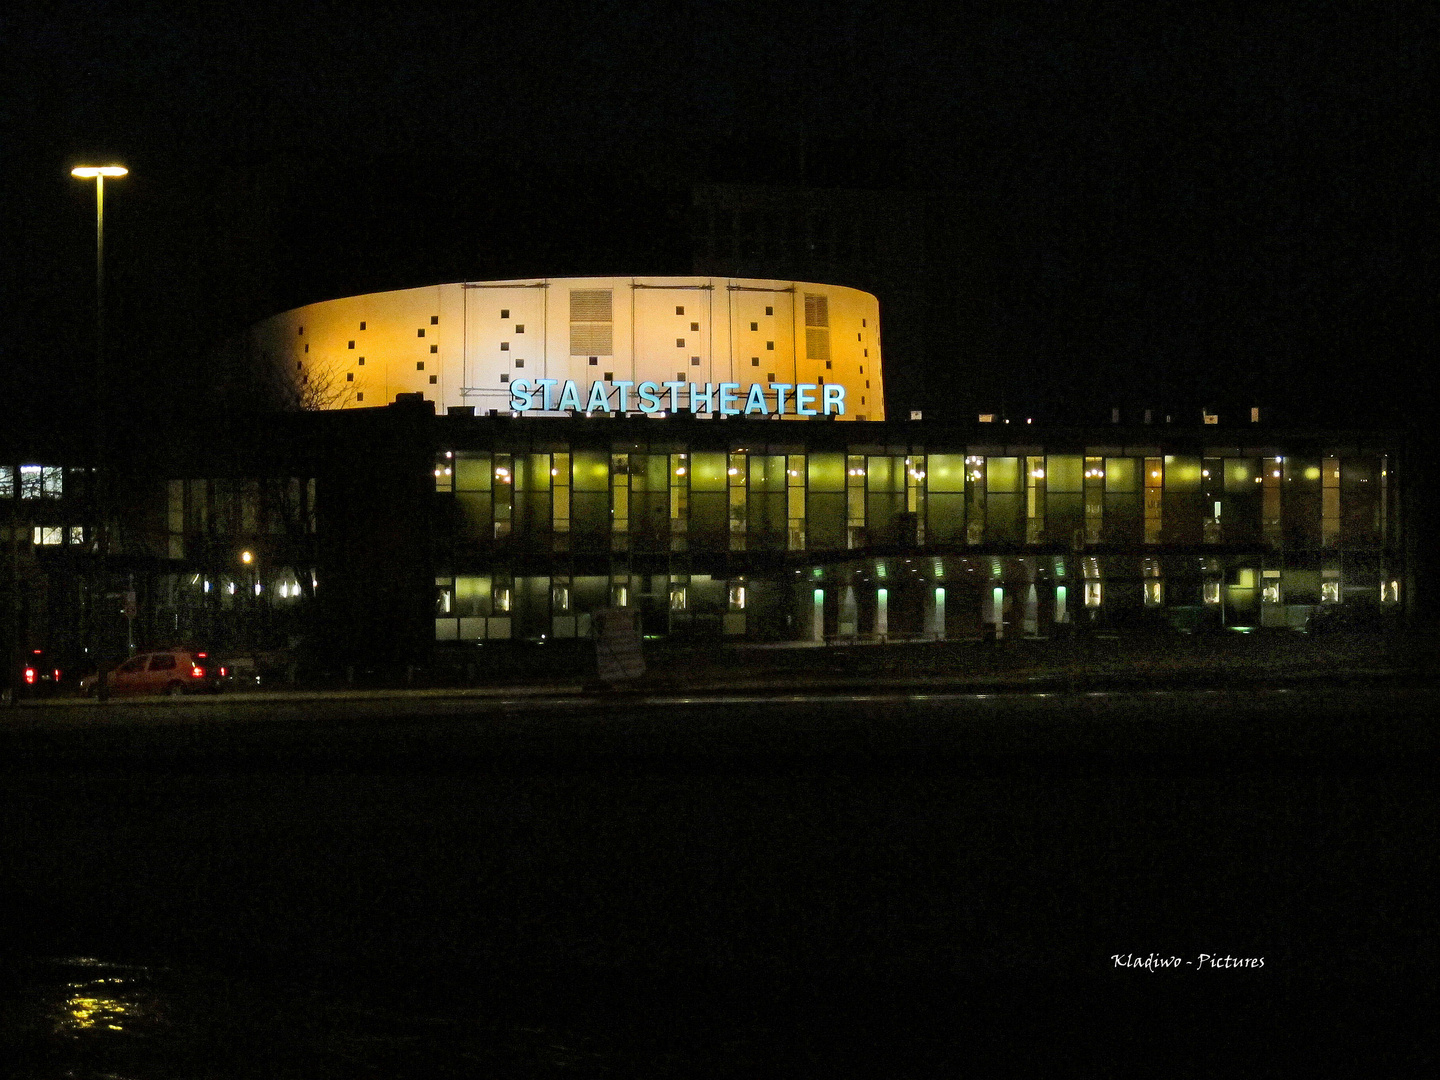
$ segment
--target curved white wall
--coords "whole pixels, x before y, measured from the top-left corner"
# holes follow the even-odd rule
[[[454,406],[510,410],[510,383],[520,379],[574,380],[584,403],[593,382],[740,384],[741,401],[750,384],[839,384],[845,386],[845,419],[884,420],[878,302],[873,295],[847,287],[787,281],[703,277],[663,278],[608,277],[457,283],[362,295],[312,304],[269,318],[250,329],[251,343],[297,378],[330,388],[328,408],[383,406],[401,393],[420,392],[441,411]],[[616,389],[606,386],[611,402],[618,401]],[[630,410],[639,411],[631,390]]]

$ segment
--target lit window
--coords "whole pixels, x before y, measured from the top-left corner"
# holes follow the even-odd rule
[[[507,586],[501,586],[495,588],[493,592],[493,611],[507,613],[511,611],[511,589]]]
[[[728,591],[728,608],[732,611],[744,611],[746,602],[746,588],[744,584],[737,582],[730,585]]]
[[[64,544],[64,527],[34,527],[33,532],[33,541],[35,545],[42,545],[48,546]]]
[[[1217,581],[1209,581],[1204,583],[1203,590],[1203,600],[1205,604],[1219,604],[1221,599],[1221,584]]]
[[[1084,584],[1084,606],[1088,608],[1095,608],[1101,606],[1102,600],[1102,582],[1095,580],[1087,580]]]
[[[1320,598],[1322,603],[1336,603],[1340,602],[1340,583],[1337,581],[1326,581],[1321,583],[1321,589]]]
[[[38,465],[21,465],[20,470],[20,495],[22,499],[35,499],[40,497],[42,486],[41,477],[42,467]]]
[[[70,526],[68,532],[68,543],[76,545],[84,544],[84,526]]]
[[[552,613],[566,613],[570,611],[570,588],[566,585],[555,585],[552,589]]]
[[[13,466],[0,465],[0,498],[13,498],[15,493],[15,480]]]
[[[685,611],[688,607],[688,589],[686,585],[680,584],[670,584],[669,593],[670,611]]]
[[[1149,580],[1144,583],[1144,602],[1146,606],[1157,606],[1163,603],[1163,582],[1158,580]]]

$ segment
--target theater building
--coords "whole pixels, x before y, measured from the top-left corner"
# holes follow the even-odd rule
[[[1245,416],[1202,422],[1064,428],[1021,423],[884,418],[879,303],[857,290],[808,283],[708,278],[650,280],[613,278],[460,284],[335,300],[284,313],[251,329],[244,346],[299,387],[322,385],[330,407],[257,421],[226,417],[157,444],[125,447],[116,465],[130,518],[113,533],[112,569],[135,595],[134,635],[141,643],[180,640],[275,647],[308,632],[339,656],[411,663],[503,642],[585,639],[600,608],[638,608],[647,636],[797,643],[1047,637],[1081,628],[1298,630],[1327,607],[1401,616],[1413,602],[1404,441],[1381,432],[1274,430]],[[16,568],[71,567],[90,545],[84,507],[65,511],[70,473],[18,453],[0,467],[0,517]],[[78,595],[62,582],[49,595]]]

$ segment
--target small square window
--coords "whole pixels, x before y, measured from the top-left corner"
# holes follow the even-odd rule
[[[515,368],[523,368],[525,362],[523,358],[517,358],[515,362]]]
[[[425,337],[425,330],[423,327],[417,329],[417,337],[421,338]]]
[[[354,382],[354,372],[351,373],[347,373],[346,378],[346,382]]]
[[[766,346],[767,350],[774,351],[774,341],[767,341]]]
[[[298,361],[296,363],[296,370],[298,371],[302,369],[302,363]]]
[[[758,323],[752,321],[750,324],[750,331],[758,331]]]
[[[752,362],[752,366],[757,367],[759,366],[759,357],[752,357],[751,364]]]
[[[357,402],[363,402],[364,398],[363,392],[357,392],[356,397]]]
[[[366,321],[361,321],[358,328],[362,331],[366,330]]]
[[[418,371],[425,371],[425,365],[423,361],[417,362],[416,369]]]
[[[500,373],[500,382],[503,384],[509,384],[509,374],[505,373]]]
[[[690,326],[691,331],[699,332],[700,327],[698,322],[692,322]]]
[[[429,376],[429,383],[433,385],[438,383],[438,375],[433,374]]]
[[[828,360],[824,363],[827,370],[832,370],[832,362]]]
[[[430,321],[431,325],[438,325],[438,315],[432,315]]]
[[[348,343],[348,348],[352,350],[355,348],[355,341],[351,339]]]
[[[510,318],[510,313],[509,309],[501,309],[500,313],[500,317],[502,320]]]
[[[681,382],[685,381],[686,377],[685,373],[682,371],[677,373],[677,381]]]
[[[438,353],[438,345],[432,344],[430,347],[430,353],[434,354]]]
[[[303,337],[304,330],[303,325],[298,328],[298,335]]]
[[[365,363],[365,358],[363,357],[359,357],[357,362],[359,366],[363,366]]]
[[[676,347],[683,348],[685,344],[685,338],[676,338]]]
[[[862,318],[862,327],[865,327],[867,324],[867,320]]]
[[[691,366],[700,366],[700,356],[692,356],[690,359]]]
[[[309,348],[307,343],[304,347],[304,351],[307,355],[308,354]]]
[[[823,376],[818,376],[818,384],[823,386],[825,381]]]
[[[775,373],[767,373],[766,378],[767,382],[773,384],[775,381]]]
[[[865,386],[868,390],[870,387],[870,381],[866,379],[865,384]]]
[[[864,370],[865,370],[863,365],[861,365],[859,369],[860,374],[864,375]]]
[[[604,381],[609,382],[613,381],[613,372],[604,372],[603,377]]]
[[[867,348],[863,350],[863,355],[868,358],[868,348]]]
[[[676,306],[675,311],[676,315],[685,315],[685,310],[683,306]]]
[[[524,324],[516,324],[513,331],[517,334],[523,334],[525,330]]]
[[[768,316],[773,316],[773,306],[767,306],[765,309],[765,314]]]
[[[866,402],[866,399],[862,394],[861,403],[863,406]]]
[[[509,342],[501,342],[500,345],[500,351],[509,351]]]
[[[588,362],[589,366],[597,366],[598,362],[598,358],[593,356],[588,358]]]

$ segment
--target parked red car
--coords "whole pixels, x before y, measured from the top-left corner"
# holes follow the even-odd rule
[[[207,653],[176,649],[138,654],[107,673],[107,686],[112,696],[130,696],[164,694],[174,695],[217,691],[219,687],[219,668],[211,666]],[[98,688],[98,674],[92,674],[81,680],[80,689],[85,696],[94,696]]]

